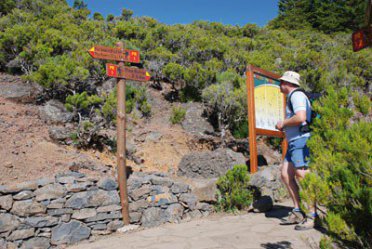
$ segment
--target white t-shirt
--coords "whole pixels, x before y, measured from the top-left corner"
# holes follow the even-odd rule
[[[307,97],[303,92],[297,91],[292,94],[290,93],[287,96],[289,102],[291,100],[294,113],[293,111],[292,113],[289,107],[289,105],[287,102],[286,113],[286,119],[290,118],[295,115],[296,112],[305,110],[306,112],[307,120],[311,122],[311,105]],[[284,128],[284,129],[286,136],[287,141],[289,142],[304,137],[310,137],[310,132],[306,133],[301,133],[299,129],[300,126],[288,126]],[[306,122],[303,123],[306,124]]]

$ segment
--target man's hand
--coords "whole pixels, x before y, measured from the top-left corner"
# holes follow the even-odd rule
[[[275,128],[281,131],[283,130],[284,126],[284,121],[278,121],[276,125],[275,124]]]

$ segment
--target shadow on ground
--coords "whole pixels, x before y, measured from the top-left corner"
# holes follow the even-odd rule
[[[287,241],[279,241],[281,242],[273,243],[269,243],[261,244],[262,248],[269,249],[292,249],[291,242]]]
[[[280,219],[284,219],[283,218],[288,216],[288,214],[292,209],[291,207],[279,205],[274,205],[274,207],[269,211],[265,213],[265,217],[270,218],[276,218],[282,220]]]
[[[276,218],[280,220],[281,220],[289,215],[288,214],[292,209],[291,207],[279,205],[274,205],[274,207],[269,211],[265,213],[265,217],[270,218]],[[323,234],[327,234],[327,230],[323,225],[313,228],[315,229]],[[287,248],[288,247],[272,247],[273,248]],[[268,247],[268,248],[272,248],[270,247]]]

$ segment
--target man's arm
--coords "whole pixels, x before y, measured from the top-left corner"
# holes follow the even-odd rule
[[[301,110],[301,111],[296,112],[291,118],[286,119],[282,121],[279,121],[275,126],[275,128],[279,130],[283,130],[284,127],[289,126],[298,126],[302,124],[302,123],[306,121],[306,111]]]
[[[307,98],[305,94],[301,92],[295,92],[291,97],[291,101],[293,109],[295,113],[292,117],[278,122],[275,128],[281,130],[285,127],[292,126],[299,126],[307,120],[307,112],[306,114],[307,107],[306,109],[307,103]]]
[[[298,126],[305,122],[306,120],[306,110],[300,110],[295,113],[295,115],[288,119],[282,120],[284,121],[279,121],[276,125],[276,129],[281,130],[285,127],[290,126]]]

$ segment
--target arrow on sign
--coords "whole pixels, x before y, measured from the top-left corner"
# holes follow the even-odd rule
[[[145,82],[150,80],[151,76],[146,70],[147,69],[141,69],[134,67],[120,66],[113,64],[106,63],[106,72],[107,76],[117,78],[122,78],[130,80],[141,81]]]
[[[135,50],[131,50],[118,48],[109,47],[101,46],[93,46],[88,52],[93,58],[100,59],[119,61],[135,63],[139,63],[140,61],[140,55],[139,51]]]

